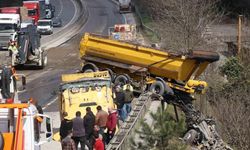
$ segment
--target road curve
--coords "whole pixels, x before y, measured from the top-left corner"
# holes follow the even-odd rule
[[[40,105],[44,106],[54,99],[56,96],[58,91],[58,87],[60,83],[60,77],[62,73],[71,73],[75,71],[80,68],[80,62],[79,56],[78,47],[81,37],[85,32],[89,32],[103,34],[108,34],[108,27],[112,26],[115,24],[124,22],[123,17],[119,13],[116,5],[108,0],[86,0],[82,1],[86,4],[89,13],[89,17],[86,23],[74,38],[73,38],[59,47],[53,48],[49,50],[48,57],[48,65],[45,69],[41,70],[34,70],[34,68],[28,68],[25,70],[18,70],[18,73],[24,73],[27,77],[27,82],[26,91],[21,93],[20,94],[19,98],[24,101],[28,99],[26,98],[32,97],[38,100]],[[62,11],[67,11],[66,9]]]

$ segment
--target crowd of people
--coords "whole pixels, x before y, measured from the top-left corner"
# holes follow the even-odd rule
[[[95,116],[90,107],[86,107],[86,115],[81,117],[81,112],[77,111],[74,119],[70,120],[67,119],[67,112],[63,112],[62,117],[63,115],[63,121],[62,119],[60,129],[61,145],[63,150],[73,150],[77,149],[79,142],[81,147],[81,150],[85,150],[85,146],[87,146],[89,150],[104,150],[106,145],[108,144],[115,134],[117,125],[119,119],[124,122],[131,110],[131,102],[133,98],[133,93],[130,85],[126,85],[123,89],[121,86],[117,85],[115,88],[114,97],[114,101],[117,106],[117,111],[111,107],[108,108],[108,112],[104,111],[101,106],[96,106],[97,112]]]

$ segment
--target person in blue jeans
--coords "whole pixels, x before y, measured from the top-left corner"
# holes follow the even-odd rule
[[[128,84],[124,86],[124,94],[125,98],[124,99],[124,104],[122,108],[123,112],[124,112],[125,118],[127,118],[129,114],[130,113],[132,108],[131,107],[131,103],[134,97],[133,93],[133,89],[131,85]]]
[[[122,109],[124,104],[125,96],[124,91],[123,93],[122,89],[120,85],[116,85],[118,86],[115,86],[114,101],[117,106],[118,113],[119,117],[120,120],[124,122],[126,117],[125,114],[124,110]]]

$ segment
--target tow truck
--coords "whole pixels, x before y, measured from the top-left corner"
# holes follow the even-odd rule
[[[102,36],[85,33],[80,43],[80,57],[83,61],[82,68],[81,67],[82,72],[95,72],[104,69],[108,69],[113,78],[113,83],[122,85],[127,84],[131,84],[140,93],[151,92],[158,95],[157,99],[161,100],[163,108],[165,103],[173,104],[176,111],[176,116],[178,116],[176,105],[184,112],[186,117],[187,131],[184,137],[184,141],[189,144],[197,146],[198,144],[199,149],[223,149],[228,150],[232,149],[223,142],[215,128],[215,123],[212,119],[208,119],[195,109],[192,103],[194,99],[193,94],[205,94],[207,83],[198,79],[198,78],[205,70],[210,63],[217,61],[219,57],[218,53],[212,51],[196,50],[191,50],[186,53],[172,53],[157,49],[136,44],[109,39]],[[123,144],[119,143],[117,148],[116,146],[110,149],[118,149]]]
[[[17,43],[17,53],[13,53],[11,50],[11,62],[12,66],[13,66],[34,65],[40,68],[44,68],[47,64],[47,55],[46,51],[41,48],[40,41],[41,35],[37,32],[37,28],[36,26],[32,24],[29,24],[23,28],[22,27],[18,33]]]
[[[16,74],[14,69],[10,67],[6,66],[2,66],[0,69],[0,88],[1,92],[0,93],[0,150],[40,150],[41,145],[51,140],[53,135],[52,129],[52,121],[50,117],[46,115],[39,114],[37,109],[35,105],[29,103],[21,103],[18,98],[17,79],[22,79],[23,89],[25,85],[25,77],[22,75]],[[42,130],[45,131],[45,136],[47,137],[42,138],[41,133]]]

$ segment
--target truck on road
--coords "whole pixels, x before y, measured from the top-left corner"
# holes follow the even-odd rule
[[[41,14],[40,10],[41,12],[40,8],[39,1],[24,1],[23,4],[23,6],[27,8],[28,12],[28,16],[34,19],[34,23],[37,24],[37,23],[40,18],[40,12]]]
[[[40,40],[41,36],[37,31],[37,27],[34,25],[30,24],[25,27],[20,29],[17,36],[18,36],[17,45],[17,50],[10,50],[11,52],[11,62],[12,66],[13,66],[34,65],[39,67],[40,68],[44,68],[47,64],[47,55],[46,51],[41,48]]]
[[[9,14],[5,13],[5,14],[0,13],[0,49],[6,49],[6,51],[9,45],[9,42],[10,40],[15,41],[17,37],[17,30],[19,29],[21,21],[20,19],[20,15],[18,14]]]
[[[132,7],[131,0],[119,0],[119,11],[120,13],[124,13],[131,12],[132,11]]]

